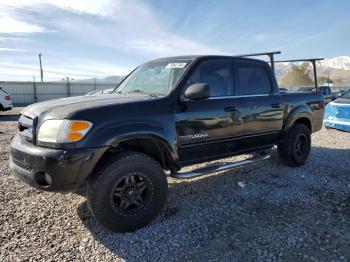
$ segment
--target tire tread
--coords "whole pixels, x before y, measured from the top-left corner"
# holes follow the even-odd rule
[[[293,154],[293,143],[292,143],[294,138],[298,133],[303,131],[307,133],[309,137],[310,133],[310,130],[306,125],[297,123],[298,124],[294,124],[294,125],[286,135],[286,136],[280,144],[278,144],[278,153],[281,160],[284,164],[295,167],[303,165],[305,163],[299,163],[294,159]]]
[[[98,193],[96,192],[103,179],[106,172],[109,167],[117,162],[132,161],[138,160],[138,161],[142,160],[147,161],[148,165],[152,165],[163,173],[159,175],[164,175],[166,181],[165,174],[160,164],[155,160],[151,157],[147,155],[140,152],[134,151],[125,151],[119,153],[115,155],[108,156],[98,167],[96,172],[90,179],[87,188],[87,200],[88,206],[96,220],[102,224],[109,229],[115,232],[128,232],[133,231],[149,223],[149,222],[146,218],[144,223],[137,225],[123,225],[111,224],[106,220],[104,218],[105,215],[97,203],[96,198]],[[129,216],[134,216],[133,214]]]

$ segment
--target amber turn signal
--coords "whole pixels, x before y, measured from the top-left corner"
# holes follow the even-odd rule
[[[90,123],[83,121],[75,121],[71,123],[70,130],[73,131],[82,131],[90,128]]]
[[[81,139],[84,135],[80,133],[74,132],[76,133],[69,133],[67,136],[67,140],[70,141],[77,141]]]

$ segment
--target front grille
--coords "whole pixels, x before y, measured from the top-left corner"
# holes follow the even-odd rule
[[[23,169],[28,171],[32,171],[32,168],[24,163],[16,159],[12,158],[12,162],[16,165]]]
[[[26,140],[32,142],[34,141],[34,120],[26,116],[22,115],[21,115],[18,121],[18,126],[21,137],[22,137]]]

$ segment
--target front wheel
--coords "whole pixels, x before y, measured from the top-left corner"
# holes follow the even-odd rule
[[[157,215],[165,203],[167,194],[167,179],[165,174],[159,163],[152,158],[142,153],[136,152],[125,152],[109,159],[97,172],[90,181],[87,188],[87,194],[88,204],[91,211],[96,220],[106,228],[114,232],[130,232],[149,224]]]
[[[289,131],[286,135],[282,142],[278,146],[278,152],[281,159],[284,163],[290,166],[299,166],[303,165],[306,161],[309,155],[311,148],[311,132],[309,128],[305,125],[301,124],[295,124]]]

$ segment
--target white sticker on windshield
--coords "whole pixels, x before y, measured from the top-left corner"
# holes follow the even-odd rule
[[[185,67],[187,63],[170,63],[165,67],[167,68],[171,68],[169,69],[176,68],[183,68]]]

